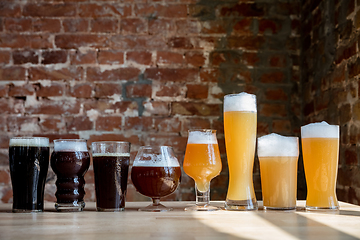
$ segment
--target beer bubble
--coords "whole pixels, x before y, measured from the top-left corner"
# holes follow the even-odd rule
[[[329,125],[327,122],[323,121],[321,122],[311,123],[307,125],[301,127],[301,137],[304,138],[339,138],[339,126],[337,125]]]
[[[245,93],[247,92],[242,92],[238,94],[230,94],[225,96],[224,99],[224,112],[235,111],[257,112],[256,101],[256,95]]]
[[[59,152],[81,152],[88,151],[86,143],[86,141],[74,140],[69,139],[65,140],[65,139],[63,140],[54,140],[54,151]]]
[[[273,134],[266,135],[262,137],[258,138],[258,156],[261,157],[272,157],[279,156],[298,157],[299,153],[298,144],[298,137],[288,137],[282,136],[278,134],[272,133]]]
[[[189,132],[188,141],[188,143],[197,144],[217,144],[216,134],[212,134],[214,133],[211,130],[207,131],[198,130],[200,131],[192,130],[194,131]]]
[[[49,147],[49,139],[44,137],[13,137],[15,138],[11,138],[9,144],[10,147],[19,146],[23,146],[42,147]]]

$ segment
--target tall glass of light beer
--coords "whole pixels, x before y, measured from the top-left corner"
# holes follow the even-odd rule
[[[332,209],[337,210],[339,206],[336,195],[336,184],[338,168],[339,142],[339,125],[330,125],[324,121],[320,123],[314,123],[303,126],[301,129],[302,147],[304,164],[305,175],[307,184],[306,210],[310,210]]]
[[[225,208],[228,210],[257,210],[258,207],[255,195],[253,183],[253,169],[256,140],[257,118],[256,96],[242,92],[243,93],[226,95],[224,99],[224,127],[226,148],[229,172],[229,182],[227,195],[225,203]]]
[[[296,208],[297,171],[297,165],[299,153],[298,142],[298,137],[285,137],[274,133],[258,138],[258,154],[260,165],[262,192],[264,209],[277,210],[291,210]]]

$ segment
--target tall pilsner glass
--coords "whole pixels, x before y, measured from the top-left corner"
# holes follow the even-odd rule
[[[257,117],[256,96],[242,92],[243,93],[226,95],[224,99],[224,125],[226,149],[228,162],[229,174],[229,183],[225,206],[226,210],[257,210],[258,208],[253,185],[253,169],[256,139]]]
[[[330,125],[325,122],[320,123],[314,123],[301,127],[302,146],[304,165],[305,174],[307,185],[307,191],[306,208],[307,210],[330,209],[338,210],[339,206],[336,195],[336,183],[338,167],[339,143],[339,125]]]

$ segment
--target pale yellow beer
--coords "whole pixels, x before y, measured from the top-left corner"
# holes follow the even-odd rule
[[[320,123],[310,124],[301,128],[302,143],[302,147],[304,163],[304,167],[307,185],[307,189],[306,208],[310,210],[323,209],[338,209],[339,207],[338,201],[336,195],[336,183],[338,168],[339,142],[339,127],[336,125],[329,125],[324,122]]]
[[[257,209],[257,204],[253,184],[253,169],[256,138],[257,118],[256,99],[255,95],[244,93],[237,94],[226,95],[224,101],[224,125],[226,149],[229,172],[229,183],[225,206],[226,210],[253,210]]]

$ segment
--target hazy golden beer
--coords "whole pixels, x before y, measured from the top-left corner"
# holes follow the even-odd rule
[[[298,137],[286,137],[276,134],[271,134],[258,138],[258,154],[260,165],[261,180],[263,201],[264,209],[282,209],[286,210],[291,209],[295,209],[296,205],[297,175],[297,165],[299,152],[298,145]]]
[[[257,117],[256,96],[251,94],[243,93],[235,94],[226,95],[224,99],[224,127],[226,148],[229,171],[229,183],[225,207],[228,210],[257,210],[257,204],[253,184],[253,169],[256,138]]]
[[[305,174],[307,185],[307,191],[306,208],[310,210],[319,209],[338,209],[339,207],[336,195],[336,183],[338,167],[339,143],[339,125],[330,125],[325,122],[315,123],[301,127],[302,146]]]

